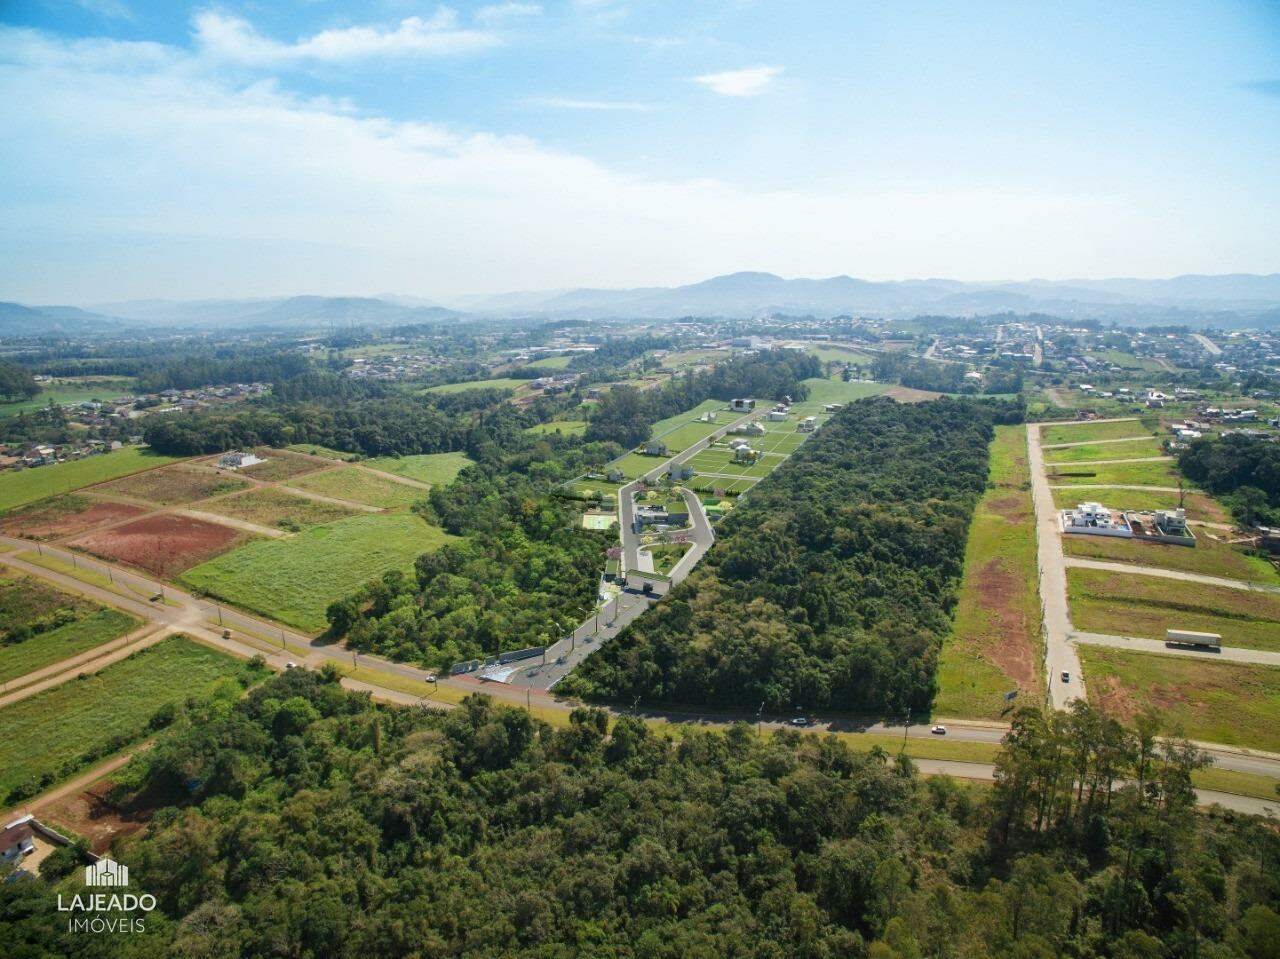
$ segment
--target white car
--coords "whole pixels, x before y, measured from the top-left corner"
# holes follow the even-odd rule
[[[287,661],[285,665],[285,670],[290,670],[296,668],[296,663],[292,661]]]
[[[791,720],[791,725],[798,727],[806,727],[809,725],[809,721],[806,717],[800,716]]]
[[[437,684],[437,676],[434,674],[429,674],[425,677],[425,681],[433,684]]]
[[[943,736],[947,734],[946,726],[941,725],[933,725],[930,731],[934,735]]]

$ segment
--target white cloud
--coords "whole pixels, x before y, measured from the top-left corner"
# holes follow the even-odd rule
[[[77,4],[84,9],[99,16],[109,19],[130,21],[134,19],[133,11],[124,3],[119,0],[76,0]]]
[[[702,75],[693,78],[693,80],[719,94],[734,97],[752,97],[761,94],[784,69],[769,65],[743,69]]]
[[[580,99],[555,97],[533,98],[528,102],[556,109],[586,111],[650,112],[654,109],[653,105],[639,102]]]
[[[363,26],[326,30],[293,43],[283,43],[263,36],[245,19],[207,10],[198,13],[194,19],[195,39],[202,51],[220,59],[255,65],[270,65],[301,61],[347,61],[379,56],[435,56],[471,52],[497,45],[501,41],[489,32],[459,27],[456,12],[441,6],[431,18],[408,17],[391,29]]]
[[[516,19],[537,16],[543,12],[542,6],[536,3],[518,2],[504,2],[481,7],[476,14],[476,21],[487,24],[494,24],[501,23]]]

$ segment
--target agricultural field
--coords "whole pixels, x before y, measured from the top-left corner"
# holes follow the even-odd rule
[[[439,385],[428,388],[422,392],[448,394],[464,392],[468,390],[481,389],[498,389],[517,390],[521,387],[529,385],[532,381],[527,379],[505,378],[495,378],[483,380],[471,381]]]
[[[288,486],[317,493],[322,495],[384,509],[389,509],[407,506],[424,497],[425,491],[419,488],[390,480],[356,467],[343,467],[314,473],[290,482]]]
[[[588,428],[588,420],[561,420],[538,424],[525,429],[526,433],[537,435],[551,435],[558,434],[568,437],[583,436]]]
[[[392,569],[410,570],[416,557],[455,539],[410,512],[366,514],[311,528],[291,538],[254,542],[187,571],[180,578],[183,583],[231,603],[317,634],[327,627],[324,613],[329,603],[346,597],[370,579]]]
[[[1062,536],[1064,554],[1068,556],[1127,563],[1140,566],[1167,569],[1275,585],[1280,585],[1280,573],[1266,560],[1246,553],[1214,538],[1208,530],[1195,530],[1197,541],[1195,547],[1088,535],[1068,534]]]
[[[448,452],[446,453],[410,455],[398,457],[381,457],[366,461],[366,466],[431,485],[444,485],[453,481],[461,470],[474,463],[464,452]]]
[[[180,458],[156,454],[141,448],[131,447],[108,453],[51,465],[17,471],[7,470],[0,474],[0,513],[35,502],[121,477],[175,462]]]
[[[1158,418],[1153,416],[1105,422],[1090,422],[1086,421],[1046,425],[1041,428],[1041,440],[1042,446],[1064,443],[1131,438],[1153,434],[1158,426]]]
[[[183,464],[176,464],[159,469],[124,477],[95,487],[94,492],[129,497],[161,505],[180,505],[247,488],[249,483],[232,475],[212,472],[205,468]]]
[[[1194,658],[1142,653],[1085,645],[1080,650],[1090,700],[1121,721],[1129,722],[1146,708],[1156,708],[1168,728],[1194,740],[1280,752],[1280,668],[1232,663],[1216,663]]]
[[[1163,640],[1167,629],[1187,629],[1221,634],[1223,645],[1280,652],[1280,595],[1145,576],[1117,574],[1100,570],[1067,568],[1068,597],[1073,627],[1079,631]]]
[[[116,561],[167,578],[246,542],[251,536],[242,530],[190,517],[172,514],[159,514],[105,530],[89,533],[72,542],[71,546],[110,561]]]
[[[51,403],[60,406],[71,406],[87,401],[106,401],[132,392],[135,380],[131,377],[90,377],[82,378],[70,377],[44,386],[34,398],[0,403],[0,419],[23,412],[47,408]]]
[[[256,487],[245,492],[200,504],[200,510],[268,527],[293,526],[304,527],[336,521],[357,514],[357,510],[334,503],[324,502],[292,494],[279,487]]]
[[[100,500],[77,494],[66,494],[42,501],[6,514],[0,522],[0,533],[36,540],[48,540],[75,535],[103,524],[128,519],[145,513],[149,509],[139,505]]]
[[[1155,486],[1170,489],[1176,489],[1181,478],[1172,460],[1163,461],[1096,466],[1064,464],[1047,466],[1049,484],[1054,485],[1122,485]],[[1194,485],[1183,478],[1183,486],[1188,489]]]
[[[1137,511],[1179,508],[1179,494],[1175,492],[1164,492],[1149,490],[1119,489],[1090,489],[1087,485],[1076,488],[1052,490],[1055,506],[1060,509],[1075,508],[1083,500],[1099,500],[1112,508]],[[1207,495],[1190,491],[1183,494],[1182,503],[1189,519],[1207,522],[1230,523],[1232,518],[1224,506]]]
[[[938,667],[939,691],[933,706],[937,716],[998,719],[1006,705],[1002,695],[1016,689],[1022,698],[1037,701],[1043,692],[1041,624],[1034,510],[1031,498],[1025,426],[998,426],[990,448],[989,486],[976,507],[970,527],[964,569],[952,632],[944,644]]]
[[[152,718],[165,709],[179,705],[189,698],[206,700],[214,696],[237,699],[243,687],[257,675],[250,665],[176,635],[108,666],[93,675],[71,680],[0,709],[0,802],[14,801],[13,792],[25,797],[73,775],[91,763],[144,738],[150,731]]]
[[[289,480],[326,467],[324,463],[294,452],[272,449],[259,449],[254,451],[257,456],[264,458],[266,462],[243,468],[235,472],[262,482],[280,482]],[[212,462],[216,467],[216,459]]]
[[[1086,445],[1043,450],[1046,464],[1086,462],[1096,460],[1114,460],[1160,456],[1167,455],[1162,448],[1161,441],[1155,438],[1150,438],[1126,442],[1106,443],[1090,443]]]

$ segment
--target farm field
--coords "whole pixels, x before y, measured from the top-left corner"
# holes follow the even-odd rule
[[[585,420],[559,420],[539,424],[525,429],[526,433],[537,435],[553,435],[558,433],[567,437],[584,435],[589,423]]]
[[[1074,463],[1101,460],[1124,459],[1167,455],[1163,450],[1160,439],[1152,438],[1127,442],[1105,443],[1092,443],[1088,445],[1043,450],[1046,463]]]
[[[33,398],[0,403],[0,419],[19,413],[47,408],[51,403],[61,406],[69,406],[92,400],[106,401],[131,392],[135,381],[132,377],[109,377],[91,378],[67,378],[46,386]]]
[[[290,482],[288,486],[318,493],[323,495],[385,509],[407,506],[426,495],[424,490],[386,479],[356,467],[342,467],[310,474]]]
[[[255,674],[249,665],[177,635],[108,666],[84,679],[76,678],[0,709],[0,803],[18,786],[26,796],[70,776],[88,764],[147,736],[151,719],[164,707],[180,704],[189,697],[204,701],[216,695],[219,683],[231,683],[223,695],[238,697],[242,688]]]
[[[272,527],[291,522],[303,527],[331,522],[357,514],[356,510],[333,503],[329,503],[294,495],[279,487],[256,487],[245,492],[200,504],[200,510],[264,526]]]
[[[1084,535],[1063,535],[1063,552],[1068,556],[1122,562],[1141,566],[1168,569],[1276,585],[1280,585],[1280,573],[1266,560],[1245,553],[1213,538],[1207,530],[1196,530],[1197,544],[1193,547]]]
[[[1158,425],[1157,418],[1153,416],[1109,422],[1098,422],[1094,423],[1086,421],[1046,425],[1041,428],[1041,446],[1063,443],[1129,438],[1153,434]]]
[[[160,514],[101,531],[87,534],[69,544],[104,559],[120,562],[168,578],[190,567],[244,543],[252,537],[244,531],[194,518],[170,514]]]
[[[313,633],[326,629],[325,610],[332,601],[345,598],[370,579],[392,569],[410,570],[416,557],[455,539],[411,513],[364,514],[312,528],[290,538],[254,542],[187,571],[180,578],[183,583],[232,603]]]
[[[1090,701],[1127,723],[1147,707],[1157,709],[1170,729],[1190,739],[1274,751],[1280,750],[1280,668],[1244,664],[1207,662],[1203,660],[1124,651],[1104,647],[1086,646],[1080,648]]]
[[[0,474],[0,513],[61,494],[71,492],[109,480],[172,463],[180,458],[156,454],[144,449],[131,447],[108,453],[51,465],[17,471],[8,470]]]
[[[422,454],[397,457],[381,457],[366,461],[366,465],[372,468],[421,482],[436,485],[443,485],[452,482],[461,470],[474,463],[465,453],[457,452]]]
[[[1072,622],[1075,630],[1162,640],[1168,628],[1220,633],[1224,645],[1280,652],[1280,595],[1079,568],[1067,569],[1068,596]]]
[[[1047,467],[1049,484],[1056,485],[1134,485],[1176,488],[1180,477],[1172,460],[1157,462],[1096,466],[1063,464]],[[1188,488],[1193,485],[1184,478],[1183,485]],[[1082,475],[1063,475],[1068,472]]]
[[[422,392],[451,394],[476,389],[503,389],[516,390],[531,383],[531,380],[511,378],[495,378],[491,379],[438,385],[428,388]]]
[[[46,540],[77,534],[102,524],[127,519],[148,512],[147,508],[139,505],[112,502],[75,494],[66,494],[52,499],[42,501],[9,513],[0,522],[0,531],[6,534],[37,540]]]
[[[1006,705],[1002,696],[1015,688],[1024,699],[1038,700],[1044,690],[1036,536],[1024,426],[998,426],[990,448],[989,486],[976,507],[970,527],[964,569],[952,632],[943,645],[938,668],[939,691],[934,703],[934,715],[973,718],[998,719]]]
[[[289,480],[326,467],[325,464],[294,452],[274,449],[256,449],[255,454],[267,460],[265,462],[241,469],[235,472],[263,482],[279,482]],[[216,466],[216,458],[211,464]]]
[[[162,505],[188,504],[195,501],[247,488],[248,482],[231,475],[216,473],[204,468],[181,464],[166,467],[117,479],[95,487],[94,492],[131,497]]]
[[[1177,492],[1163,492],[1146,490],[1090,489],[1087,485],[1077,488],[1052,490],[1055,506],[1060,509],[1075,508],[1082,500],[1098,500],[1113,508],[1136,511],[1179,508],[1179,497]],[[1196,492],[1185,492],[1183,500],[1188,519],[1210,522],[1231,523],[1231,515],[1221,504],[1204,494]]]

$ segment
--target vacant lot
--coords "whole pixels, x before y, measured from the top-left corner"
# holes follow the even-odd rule
[[[7,534],[35,540],[47,540],[74,535],[104,524],[134,517],[149,511],[143,506],[105,501],[77,494],[67,494],[16,510],[6,515],[0,523],[0,530]]]
[[[118,637],[141,625],[140,620],[60,590],[40,580],[26,576],[6,574],[0,577],[0,682],[5,682],[73,656]]]
[[[283,450],[259,449],[254,451],[257,456],[264,458],[265,462],[236,471],[241,475],[245,475],[257,480],[267,482],[278,482],[288,480],[324,468],[326,464],[306,456]]]
[[[557,356],[546,357],[526,364],[529,368],[535,369],[555,371],[562,370],[567,367],[573,358],[571,355],[561,355]]]
[[[699,473],[729,474],[744,477],[763,478],[784,462],[784,457],[778,454],[764,454],[753,464],[739,463],[734,461],[732,453],[724,449],[708,449],[700,452],[687,462]]]
[[[315,473],[293,481],[288,485],[323,495],[380,508],[392,508],[410,505],[425,495],[424,490],[381,477],[356,467],[344,467]]]
[[[201,510],[269,527],[296,524],[299,528],[336,521],[356,514],[357,510],[334,503],[328,503],[295,495],[280,487],[258,487],[239,494],[200,504]]]
[[[125,635],[142,625],[142,621],[118,610],[100,608],[58,628],[33,636],[19,643],[0,646],[0,682],[6,682],[67,659]]]
[[[366,514],[309,529],[292,538],[255,542],[185,572],[181,581],[232,603],[315,633],[327,628],[324,613],[330,602],[346,597],[370,579],[392,569],[410,570],[416,556],[435,549],[454,538],[410,513]]]
[[[1206,530],[1197,530],[1197,545],[1192,547],[1083,535],[1066,535],[1062,536],[1064,555],[1098,559],[1276,585],[1280,585],[1280,576],[1269,562],[1241,551],[1214,539]]]
[[[538,435],[548,435],[559,434],[567,437],[584,435],[589,423],[585,420],[560,420],[535,425],[526,429],[526,433]]]
[[[1110,443],[1090,443],[1086,445],[1043,450],[1046,463],[1074,463],[1098,460],[1113,460],[1151,457],[1165,455],[1160,440],[1152,438],[1133,441]]]
[[[1147,707],[1156,709],[1169,727],[1191,739],[1273,751],[1280,750],[1280,669],[1232,663],[1215,663],[1197,659],[1140,653],[1090,646],[1080,648],[1090,700],[1122,720],[1130,720]]]
[[[1041,439],[1042,445],[1116,439],[1152,435],[1159,424],[1154,416],[1144,420],[1136,418],[1129,420],[1091,423],[1087,422],[1066,423],[1042,426],[1041,431]]]
[[[457,393],[475,389],[504,389],[513,391],[530,384],[532,380],[511,378],[496,378],[491,379],[439,385],[429,388],[424,392],[433,393]]]
[[[805,399],[805,404],[847,403],[857,399],[884,393],[890,388],[885,384],[862,382],[844,382],[838,378],[825,379],[821,378],[814,378],[803,381],[809,390],[809,396]]]
[[[997,719],[1006,705],[1002,695],[1016,689],[1023,698],[1036,699],[1043,691],[1041,638],[1035,529],[1024,426],[998,426],[991,446],[988,487],[976,509],[970,526],[963,577],[952,633],[944,645],[938,669],[939,692],[933,705],[936,715]]]
[[[752,488],[759,480],[754,478],[730,478],[715,476],[696,476],[683,484],[689,488],[697,491],[706,492],[723,491],[727,493],[742,493]]]
[[[1051,485],[1122,485],[1155,486],[1173,489],[1177,487],[1180,477],[1172,461],[1120,464],[1097,466],[1062,464],[1047,466],[1048,480]],[[1194,485],[1184,479],[1182,484],[1188,488]]]
[[[1127,510],[1143,510],[1174,509],[1179,507],[1179,496],[1177,492],[1163,492],[1146,490],[1102,489],[1093,490],[1084,485],[1078,488],[1052,491],[1056,507],[1061,509],[1074,508],[1083,500],[1098,500],[1113,508]],[[1209,522],[1230,523],[1232,518],[1223,506],[1205,494],[1189,491],[1184,493],[1182,502],[1189,519]]]
[[[474,463],[465,453],[457,452],[412,455],[399,457],[381,457],[368,461],[367,465],[372,468],[421,482],[436,485],[443,485],[453,481],[461,470]],[[541,424],[548,427],[553,424]],[[585,431],[585,421],[582,425]],[[569,424],[555,424],[565,426]]]
[[[1068,593],[1073,625],[1077,630],[1164,640],[1166,629],[1184,629],[1220,633],[1224,645],[1275,651],[1280,651],[1280,595],[1085,569],[1067,569]]]
[[[251,537],[243,531],[185,516],[161,514],[81,537],[70,545],[106,559],[121,562],[167,578],[245,542]]]
[[[352,462],[360,459],[360,454],[340,451],[315,444],[291,444],[285,449],[296,452],[346,462]]]
[[[95,492],[126,496],[162,505],[185,504],[245,488],[250,484],[231,475],[215,473],[205,468],[180,464],[118,479],[95,487]]]
[[[148,735],[150,721],[162,707],[180,704],[189,697],[209,699],[220,680],[233,679],[229,693],[238,696],[241,684],[253,675],[250,666],[181,637],[172,637],[82,679],[74,679],[0,709],[0,802],[17,786],[27,795],[77,773],[81,768]]]
[[[120,477],[174,462],[178,458],[151,453],[148,449],[128,448],[109,453],[42,467],[0,473],[0,513],[24,505]]]

